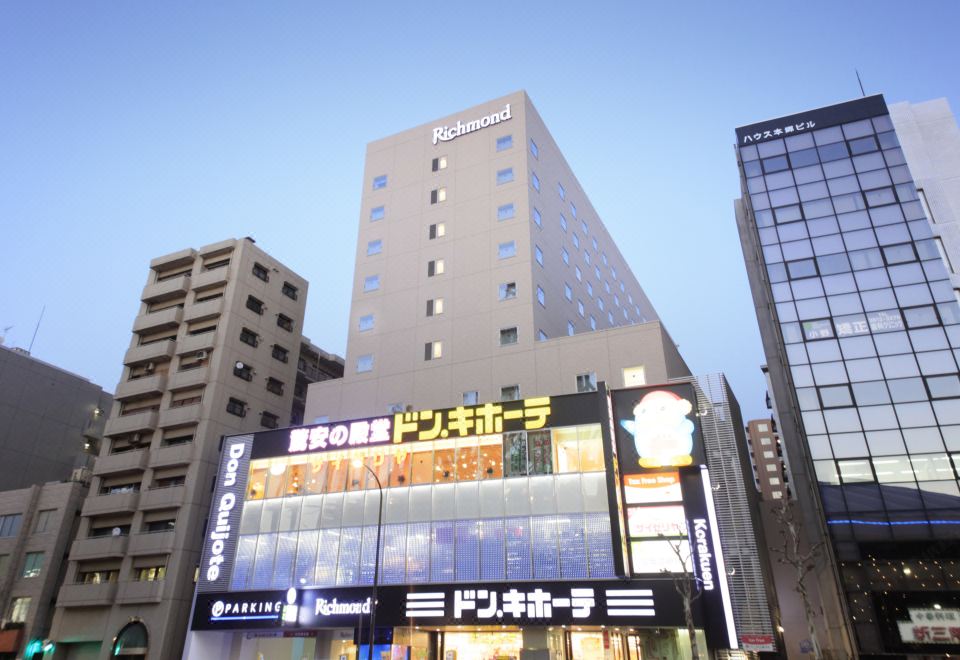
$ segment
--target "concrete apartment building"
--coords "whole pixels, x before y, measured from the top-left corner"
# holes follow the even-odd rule
[[[745,426],[755,483],[762,500],[767,501],[779,500],[789,496],[788,477],[779,435],[776,429],[774,419],[750,420]]]
[[[395,413],[590,391],[602,380],[609,389],[692,380],[703,402],[717,412],[709,419],[708,460],[717,470],[715,486],[723,496],[720,516],[728,565],[741,648],[772,651],[775,645],[762,569],[752,531],[757,523],[752,488],[743,485],[749,470],[738,407],[722,377],[694,377],[525,92],[518,92],[369,144],[367,150],[344,378],[309,386],[305,416],[306,424]]]
[[[75,469],[88,467],[99,450],[104,424],[112,406],[112,397],[99,386],[81,377],[32,357],[27,351],[0,345],[0,489],[20,489],[47,482],[69,480]]]
[[[0,628],[0,658],[7,659],[38,656],[48,638],[53,614],[53,603],[62,582],[66,566],[65,557],[76,532],[82,503],[88,491],[88,483],[78,480],[51,482],[26,488],[0,492],[0,601],[3,605],[3,624]],[[78,476],[84,476],[82,467]]]
[[[960,494],[956,458],[960,445],[960,322],[957,223],[960,213],[960,133],[945,101],[888,105],[880,94],[741,127],[736,132],[743,197],[734,205],[785,448],[808,543],[827,542],[810,586],[822,611],[820,645],[838,657],[919,657],[960,651],[960,518]],[[788,653],[802,652],[812,641],[805,634],[788,641]]]
[[[88,495],[84,503],[76,542],[71,546],[64,584],[59,593],[52,631],[57,658],[108,658],[118,649],[128,657],[175,658],[181,653],[221,435],[287,425],[293,409],[308,282],[246,238],[183,250],[151,260],[121,378]]]

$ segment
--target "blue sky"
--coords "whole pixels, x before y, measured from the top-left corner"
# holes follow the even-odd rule
[[[854,71],[859,68],[867,93],[883,92],[889,102],[947,97],[956,113],[960,106],[959,3],[946,0],[912,4],[880,2],[603,3],[509,2],[439,3],[193,2],[4,2],[0,7],[0,329],[11,326],[6,343],[27,347],[43,305],[46,309],[33,354],[114,390],[150,257],[245,234],[311,281],[305,331],[314,342],[335,353],[345,347],[365,143],[520,88],[526,89],[694,372],[726,371],[747,418],[764,414],[761,347],[731,207],[739,188],[733,150],[735,126],[860,96]]]

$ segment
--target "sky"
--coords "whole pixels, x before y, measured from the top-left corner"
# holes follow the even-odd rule
[[[526,90],[694,373],[726,372],[746,419],[765,416],[763,355],[732,208],[740,188],[733,148],[734,127],[858,97],[857,69],[868,94],[883,93],[889,103],[946,97],[955,113],[960,107],[959,3],[947,0],[908,4],[886,0],[835,2],[407,2],[0,2],[0,331],[7,346],[28,347],[43,311],[32,354],[114,391],[151,257],[244,235],[310,281],[304,334],[327,351],[345,354],[365,144],[521,88]]]

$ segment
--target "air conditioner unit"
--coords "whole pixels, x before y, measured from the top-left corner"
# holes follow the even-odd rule
[[[208,352],[204,350],[200,350],[196,354],[197,359],[202,360],[206,359],[208,356]]]

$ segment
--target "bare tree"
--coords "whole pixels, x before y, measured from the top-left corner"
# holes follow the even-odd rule
[[[680,564],[685,569],[681,572],[673,572],[666,569],[661,570],[665,574],[669,574],[675,590],[681,598],[683,603],[685,620],[691,647],[692,660],[699,660],[700,656],[693,613],[693,604],[702,596],[703,590],[698,586],[699,579],[691,571],[687,571],[686,567],[692,565],[692,550],[688,550],[686,556],[681,548],[685,543],[669,540],[668,542]]]
[[[823,656],[818,638],[816,623],[823,615],[822,607],[818,613],[811,602],[806,581],[808,575],[816,569],[816,561],[820,556],[824,541],[820,541],[804,550],[803,523],[797,514],[795,505],[785,497],[779,505],[770,510],[778,524],[782,542],[782,547],[771,547],[771,551],[777,556],[777,562],[790,567],[794,570],[794,590],[800,595],[807,625],[807,631],[815,660],[821,660]]]

